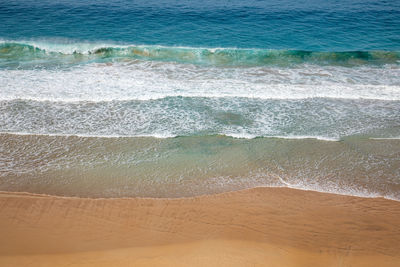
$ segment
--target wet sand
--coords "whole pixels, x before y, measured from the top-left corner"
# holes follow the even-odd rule
[[[362,198],[283,188],[255,188],[247,190],[200,197],[175,199],[130,198],[124,199],[92,199],[48,196],[22,193],[0,192],[0,266],[400,266],[400,202],[379,198]]]

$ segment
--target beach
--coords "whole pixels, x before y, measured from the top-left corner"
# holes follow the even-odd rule
[[[12,0],[0,2],[0,178],[0,267],[31,266],[35,267],[82,266],[258,266],[283,267],[400,266],[400,1],[371,0],[349,1],[236,0],[202,1],[180,0]]]
[[[380,198],[364,198],[283,188],[259,188],[188,198],[122,198],[96,199],[52,196],[24,193],[1,192],[0,197],[0,234],[5,242],[0,242],[0,266],[7,266],[223,266],[398,266],[400,262],[400,203],[396,201]]]

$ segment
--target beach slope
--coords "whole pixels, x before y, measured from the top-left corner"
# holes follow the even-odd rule
[[[400,266],[400,202],[379,198],[363,198],[283,188],[254,188],[245,190],[201,197],[173,199],[132,198],[122,199],[91,199],[4,192],[0,193],[0,266],[213,266]]]

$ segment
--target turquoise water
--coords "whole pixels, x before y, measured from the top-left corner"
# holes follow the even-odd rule
[[[115,45],[103,43],[60,43],[46,43],[42,41],[27,41],[11,42],[3,41],[0,45],[1,56],[0,67],[5,68],[26,68],[70,66],[81,64],[113,62],[118,62],[126,60],[137,60],[184,63],[207,66],[232,66],[240,67],[263,66],[295,67],[296,65],[309,64],[354,67],[366,65],[381,66],[387,64],[397,64],[400,59],[400,52],[394,51],[341,51],[337,52],[296,50],[217,48],[174,47],[137,45]]]
[[[61,0],[57,1],[47,0],[13,0],[0,2],[0,16],[2,23],[0,30],[0,37],[6,40],[34,39],[73,42],[77,40],[95,42],[99,40],[125,44],[201,47],[225,47],[275,49],[286,49],[316,51],[364,51],[377,50],[398,51],[400,47],[400,32],[399,19],[400,5],[398,1],[364,0],[324,1],[320,0],[304,1],[281,0],[263,1],[242,1],[238,0],[228,1],[207,0],[203,1],[149,0],[143,1],[105,0]]]
[[[0,189],[86,196],[186,196],[219,192],[255,186],[281,186],[367,196],[382,196],[399,199],[400,157],[396,151],[400,136],[400,3],[396,1],[200,1],[37,1],[0,1],[0,136]]]

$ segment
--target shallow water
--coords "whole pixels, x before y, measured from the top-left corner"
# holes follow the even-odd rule
[[[96,197],[130,197],[134,196],[153,197],[175,197],[192,196],[222,192],[260,186],[280,186],[369,197],[381,196],[399,200],[400,182],[398,178],[400,174],[400,140],[374,140],[358,138],[351,138],[339,142],[310,139],[287,139],[271,138],[239,139],[223,136],[182,137],[161,139],[152,137],[120,138],[102,138],[67,136],[13,135],[1,134],[0,140],[2,155],[0,168],[1,174],[0,190],[21,191],[69,196]]]

